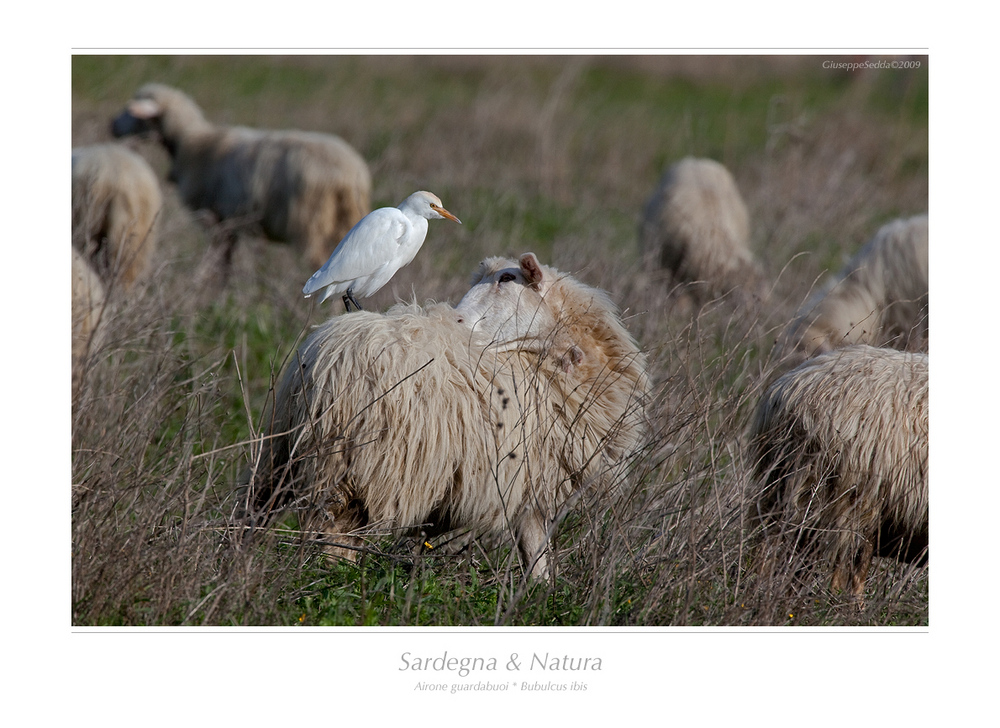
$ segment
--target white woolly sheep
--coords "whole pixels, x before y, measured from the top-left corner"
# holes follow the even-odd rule
[[[758,296],[763,292],[762,272],[749,247],[750,227],[748,211],[731,174],[723,165],[713,160],[688,157],[672,165],[663,176],[657,189],[647,201],[640,229],[640,248],[646,262],[669,270],[674,282],[683,286],[682,291],[698,302],[736,290]]]
[[[798,553],[829,560],[832,565],[832,588],[838,590],[848,589],[859,605],[873,555],[920,562],[927,560],[928,530],[928,355],[857,345],[818,355],[776,380],[761,399],[752,424],[749,449],[759,490],[753,509],[752,518],[764,526],[764,546],[772,549],[763,566],[774,566],[778,554]],[[794,546],[794,551],[783,551],[781,545]]]
[[[72,248],[72,370],[74,385],[79,382],[85,369],[89,352],[99,344],[103,330],[101,323],[105,300],[104,287],[98,274],[94,271],[80,252]]]
[[[72,149],[72,193],[73,245],[83,253],[102,277],[109,288],[119,284],[127,291],[147,272],[158,242],[159,219],[162,208],[162,195],[155,173],[141,156],[118,144],[101,144]]]
[[[928,216],[920,216],[896,220],[881,227],[874,236],[849,262],[834,282],[808,302],[784,335],[780,347],[781,353],[797,353],[800,358],[828,351],[843,345],[859,344],[925,351],[928,341]]]
[[[177,184],[180,196],[194,210],[209,210],[221,220],[250,220],[260,225],[266,237],[301,247],[308,262],[316,269],[323,264],[339,241],[370,209],[371,176],[365,160],[341,138],[328,134],[298,131],[271,131],[212,125],[189,96],[164,84],[144,84],[111,126],[115,137],[157,131],[172,159],[170,179]],[[224,251],[225,261],[229,261],[235,239],[230,235]]]
[[[641,442],[648,385],[643,354],[623,326],[607,294],[540,264],[530,252],[517,261],[495,258],[484,261],[473,286],[458,307],[397,305],[384,314],[358,312],[333,318],[310,335],[285,371],[268,421],[262,454],[244,476],[253,511],[266,512],[294,496],[309,503],[306,523],[349,549],[360,543],[350,533],[367,525],[406,530],[421,527],[431,533],[465,527],[481,533],[513,534],[528,574],[543,577],[550,573],[546,554],[551,533],[573,495],[584,489],[610,487]],[[351,555],[348,549],[330,549],[335,555]]]

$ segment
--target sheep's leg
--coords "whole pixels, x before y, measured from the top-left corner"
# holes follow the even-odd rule
[[[221,254],[219,262],[221,269],[221,279],[223,288],[227,284],[232,265],[232,260],[237,241],[237,236],[235,232],[231,231],[226,231],[224,238],[220,245],[221,249]]]
[[[363,545],[362,539],[339,531],[332,531],[327,534],[329,540],[335,543],[326,542],[324,546],[324,553],[329,557],[353,562],[357,560],[358,555]]]
[[[364,309],[353,296],[353,289],[349,288],[346,293],[343,297],[343,299],[347,312],[350,312],[351,308],[352,303],[359,312]]]
[[[856,605],[859,611],[864,610],[864,589],[868,573],[870,569],[874,551],[872,541],[864,540],[855,553],[848,557],[839,556],[835,565],[831,585],[834,591],[848,590],[850,598]]]
[[[204,286],[211,285],[212,287],[223,288],[227,285],[232,263],[233,254],[237,243],[237,235],[235,231],[227,230],[215,234],[203,259],[198,271],[197,278],[199,284]]]
[[[548,544],[547,534],[543,516],[537,512],[530,512],[524,514],[519,520],[516,528],[518,545],[525,567],[528,578],[548,579],[550,573],[547,550]]]
[[[777,545],[766,539],[762,538],[760,543],[757,546],[756,561],[757,575],[759,581],[762,585],[766,585],[769,590],[773,589],[774,583],[778,574],[779,556],[779,549]]]
[[[351,504],[345,507],[339,507],[332,509],[327,508],[316,514],[308,530],[316,532],[324,542],[323,549],[327,556],[350,561],[356,561],[360,549],[363,545],[363,540],[351,533],[365,526],[367,521],[362,510],[355,504]]]
[[[873,555],[873,545],[871,541],[866,540],[863,544],[858,555],[855,560],[854,566],[851,577],[851,593],[859,611],[864,609],[864,590],[869,570],[871,566]]]

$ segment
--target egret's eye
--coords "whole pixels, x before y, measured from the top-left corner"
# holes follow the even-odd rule
[[[510,273],[503,273],[499,278],[499,283],[503,283],[513,281],[516,279],[514,275]]]

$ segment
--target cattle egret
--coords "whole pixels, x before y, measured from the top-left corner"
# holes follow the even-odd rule
[[[430,192],[419,191],[412,194],[397,207],[387,207],[374,210],[358,222],[341,241],[325,264],[311,276],[302,290],[306,298],[325,288],[320,304],[333,295],[342,294],[347,311],[351,311],[351,304],[362,310],[354,294],[363,297],[371,296],[386,284],[399,269],[411,262],[424,242],[428,227],[428,220],[446,218],[461,224],[459,219],[443,207],[440,199]]]

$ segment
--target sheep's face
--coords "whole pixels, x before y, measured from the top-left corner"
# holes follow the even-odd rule
[[[556,319],[545,298],[551,287],[553,275],[541,266],[533,253],[525,253],[518,262],[497,258],[486,259],[474,278],[470,289],[456,307],[461,323],[469,327],[481,342],[507,348],[540,349],[556,328]]]
[[[124,109],[112,122],[112,134],[117,138],[125,136],[141,134],[158,130],[158,121],[162,113],[162,108],[156,101],[151,98],[136,97],[129,102]]]

